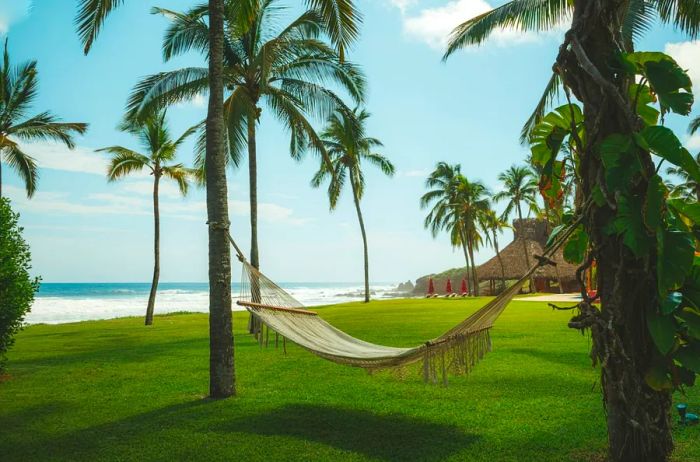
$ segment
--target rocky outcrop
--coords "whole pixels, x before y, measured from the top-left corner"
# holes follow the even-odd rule
[[[407,281],[399,284],[395,290],[396,292],[403,293],[412,293],[414,290],[414,286],[413,281],[409,280]]]

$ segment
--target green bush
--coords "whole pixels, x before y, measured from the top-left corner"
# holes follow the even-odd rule
[[[0,198],[0,374],[4,370],[7,352],[14,342],[14,335],[21,329],[25,315],[29,312],[34,299],[34,295],[39,286],[39,279],[30,277],[31,259],[29,248],[22,236],[22,228],[18,226],[18,214],[12,211],[9,200],[4,198]]]

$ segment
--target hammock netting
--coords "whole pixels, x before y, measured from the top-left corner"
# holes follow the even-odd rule
[[[441,380],[446,383],[449,374],[459,375],[468,374],[479,360],[491,349],[490,329],[506,307],[540,266],[553,263],[550,258],[569,236],[576,226],[570,226],[537,258],[538,262],[517,281],[496,297],[454,327],[437,338],[411,348],[398,348],[370,343],[351,336],[326,322],[315,312],[304,309],[304,305],[254,267],[250,265],[232,240],[243,266],[242,288],[238,304],[244,307],[266,327],[318,356],[336,363],[363,368],[369,371],[374,371],[405,367],[422,361],[422,374],[425,381],[434,382]],[[263,344],[263,334],[257,331],[259,341]]]

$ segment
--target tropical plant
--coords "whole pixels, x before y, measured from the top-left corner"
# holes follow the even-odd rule
[[[363,161],[378,167],[386,176],[393,176],[395,172],[393,164],[383,155],[373,152],[375,148],[384,146],[378,139],[366,136],[365,131],[366,121],[371,115],[364,110],[355,110],[354,114],[350,115],[343,112],[337,112],[331,116],[326,127],[320,135],[331,163],[323,161],[311,181],[312,187],[319,188],[324,181],[329,180],[328,193],[331,211],[335,209],[345,182],[349,181],[363,241],[364,259],[364,274],[365,302],[370,301],[368,246],[365,226],[360,204],[365,188],[365,176],[361,166]]]
[[[696,38],[700,32],[700,15],[696,3],[679,0],[636,0],[628,2],[559,2],[515,0],[465,22],[454,31],[445,57],[466,46],[481,43],[494,31],[505,26],[523,31],[545,31],[568,19],[572,20],[553,67],[554,73],[534,113],[523,130],[521,139],[527,142],[532,127],[539,123],[561,87],[572,108],[574,98],[581,103],[586,130],[579,148],[580,201],[576,200],[581,224],[566,246],[582,257],[584,271],[596,260],[600,308],[587,299],[577,306],[580,312],[569,325],[592,331],[593,343],[592,359],[601,364],[602,386],[608,426],[609,456],[612,461],[667,460],[672,449],[670,406],[670,389],[692,384],[698,371],[696,333],[691,327],[697,309],[687,306],[686,293],[697,308],[694,293],[700,262],[693,262],[694,244],[678,215],[695,213],[691,203],[666,201],[666,190],[649,153],[654,153],[699,179],[698,165],[672,132],[652,119],[672,111],[687,116],[693,103],[689,77],[672,59],[661,53],[634,53],[634,42],[659,19]],[[551,155],[554,160],[558,153],[552,150]]]
[[[478,224],[483,213],[489,209],[489,201],[485,196],[489,193],[481,182],[471,182],[461,175],[461,165],[450,165],[444,162],[440,162],[426,180],[426,188],[433,188],[423,195],[420,200],[421,208],[432,207],[423,224],[435,237],[442,231],[447,231],[450,235],[451,243],[454,247],[461,246],[464,254],[466,265],[466,271],[471,280],[470,287],[475,295],[479,295],[479,283],[474,258],[474,251],[481,245],[482,238],[479,232]]]
[[[666,169],[667,174],[680,180],[680,182],[670,184],[671,195],[688,200],[700,201],[700,182],[697,182],[684,168],[673,166]],[[695,161],[700,168],[700,153],[695,156]]]
[[[512,165],[509,169],[499,174],[498,178],[504,188],[493,196],[494,202],[499,202],[504,200],[508,201],[502,215],[502,219],[506,221],[515,212],[522,226],[523,222],[523,203],[528,208],[528,212],[538,213],[538,208],[536,200],[539,187],[531,169],[525,166]],[[530,262],[529,253],[525,239],[521,239],[526,265],[530,267]],[[530,280],[530,291],[533,291],[534,285],[532,280]]]
[[[494,210],[488,209],[480,216],[480,225],[484,231],[485,241],[486,245],[490,245],[494,248],[501,270],[501,291],[506,289],[506,280],[504,263],[501,257],[498,241],[498,234],[502,233],[504,229],[511,227],[505,220],[503,220]]]
[[[34,158],[25,152],[19,142],[26,142],[46,140],[55,140],[63,143],[70,149],[74,148],[73,134],[83,134],[87,129],[87,123],[63,123],[55,116],[47,111],[29,118],[25,118],[38,92],[38,74],[36,61],[31,61],[15,67],[11,65],[8,48],[8,43],[6,39],[3,59],[0,69],[0,197],[2,197],[2,163],[5,162],[14,169],[24,183],[27,195],[30,199],[36,191],[38,179],[38,167]]]
[[[188,179],[194,174],[193,170],[187,168],[181,163],[174,163],[178,150],[186,139],[193,134],[197,127],[192,127],[184,132],[179,138],[173,139],[166,120],[166,111],[162,111],[140,122],[134,121],[128,121],[122,124],[120,129],[137,137],[146,155],[122,146],[113,146],[100,149],[96,152],[105,152],[111,155],[107,176],[109,181],[116,181],[131,174],[147,170],[153,177],[154,248],[154,266],[152,282],[148,301],[145,319],[145,325],[152,325],[153,321],[154,309],[160,273],[160,217],[159,194],[160,183],[162,178],[169,179],[176,182],[182,195],[186,195],[188,191]]]
[[[23,230],[18,224],[19,215],[13,212],[8,198],[0,198],[0,374],[3,373],[6,361],[5,355],[14,342],[14,336],[22,327],[24,318],[31,308],[35,293],[39,287],[39,279],[30,276],[31,264],[30,250],[22,235]]]
[[[282,20],[276,0],[260,0],[253,5],[249,17],[243,18],[235,0],[228,0],[225,21],[226,34],[224,60],[225,84],[230,92],[224,103],[229,155],[234,165],[239,163],[245,143],[247,147],[249,170],[251,243],[250,261],[252,266],[259,269],[258,230],[257,152],[256,133],[263,105],[291,132],[290,155],[297,160],[309,146],[326,157],[323,143],[313,127],[310,116],[326,119],[336,110],[343,110],[351,114],[338,95],[326,85],[331,84],[344,88],[357,103],[362,101],[365,81],[358,68],[347,62],[342,62],[337,52],[320,39],[324,25],[322,18],[316,10],[308,10],[279,31],[276,27]],[[208,70],[200,68],[186,68],[149,76],[136,86],[129,105],[133,114],[147,113],[154,107],[159,107],[188,99],[207,90]],[[155,9],[171,20],[163,46],[165,61],[192,50],[202,51],[209,33],[205,19],[208,13],[207,7],[197,7],[184,14],[162,9]],[[197,165],[204,165],[201,157]]]
[[[209,46],[209,101],[206,124],[206,137],[205,146],[206,158],[205,169],[207,181],[207,213],[209,226],[210,348],[210,396],[214,398],[225,398],[236,394],[230,284],[230,251],[228,231],[229,223],[226,175],[226,154],[224,138],[225,134],[223,99],[224,85],[224,30],[225,0],[208,0],[209,12],[209,36],[205,39]],[[360,14],[355,8],[353,0],[305,0],[306,4],[319,11],[331,39],[343,60],[345,50],[359,35]],[[89,52],[108,15],[125,0],[80,0],[76,22],[85,54]],[[244,8],[255,0],[242,0],[237,3]]]

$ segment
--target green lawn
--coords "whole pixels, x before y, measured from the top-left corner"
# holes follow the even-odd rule
[[[566,328],[567,313],[554,312],[541,303],[513,302],[493,329],[494,350],[479,364],[471,376],[452,379],[448,388],[423,384],[417,371],[400,380],[387,372],[371,376],[361,370],[336,365],[317,358],[297,347],[291,347],[287,356],[273,349],[261,350],[250,336],[241,333],[246,321],[243,314],[235,315],[238,398],[221,401],[207,401],[208,331],[206,315],[177,315],[157,317],[152,328],[143,328],[141,319],[131,318],[53,326],[31,326],[21,333],[10,355],[9,376],[0,386],[0,458],[3,462],[37,460],[224,460],[441,461],[577,461],[602,460],[607,439],[597,375],[587,356],[590,339]],[[320,308],[323,317],[346,331],[367,340],[398,346],[410,346],[441,333],[481,304],[484,300],[400,300]],[[674,429],[678,460],[700,460],[700,427]],[[685,399],[696,411],[700,406],[700,390],[691,390]]]

